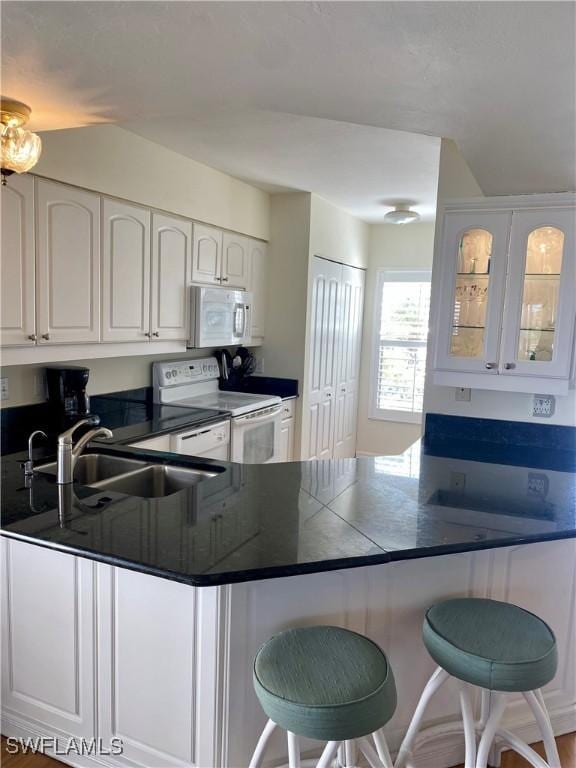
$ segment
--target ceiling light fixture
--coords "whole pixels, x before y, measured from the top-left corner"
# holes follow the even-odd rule
[[[1,184],[6,185],[6,177],[14,173],[24,173],[30,170],[37,162],[41,153],[41,141],[40,137],[22,127],[28,122],[31,112],[29,106],[14,100],[0,97],[0,121],[1,125],[0,144],[0,170],[2,179]]]
[[[415,211],[410,210],[410,205],[399,203],[394,206],[394,210],[388,212],[384,217],[385,221],[396,224],[405,224],[417,221],[420,219],[420,214]]]

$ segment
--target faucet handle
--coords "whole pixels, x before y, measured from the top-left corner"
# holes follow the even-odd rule
[[[100,417],[97,415],[93,415],[80,420],[67,430],[58,436],[58,444],[67,444],[71,445],[73,441],[73,435],[78,428],[84,425],[98,426],[100,422]]]
[[[33,463],[33,442],[35,437],[39,435],[46,439],[47,439],[46,433],[41,430],[34,430],[30,435],[28,441],[28,460],[24,464],[24,468],[25,476],[29,477],[33,475],[34,468]]]

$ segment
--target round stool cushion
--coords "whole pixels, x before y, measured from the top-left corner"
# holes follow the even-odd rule
[[[366,637],[342,628],[330,626],[314,626],[287,630],[273,637],[260,648],[254,662],[254,687],[264,712],[276,723],[284,729],[303,736],[326,741],[351,739],[372,733],[384,725],[392,716],[396,707],[396,691],[392,671],[382,650]]]
[[[553,679],[557,668],[557,650],[555,637],[549,626],[537,616],[513,604],[486,599],[471,598],[449,600],[435,605],[427,611],[423,628],[423,639],[429,653],[438,664],[456,678],[490,690],[511,692],[532,691],[545,685]]]

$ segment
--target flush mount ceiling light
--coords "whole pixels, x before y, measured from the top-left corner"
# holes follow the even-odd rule
[[[386,222],[397,224],[405,224],[417,221],[420,219],[420,215],[415,211],[410,210],[410,205],[398,203],[394,206],[394,210],[388,212],[384,218]]]
[[[23,127],[28,122],[31,112],[30,108],[22,103],[8,98],[0,97],[0,121],[1,125],[0,144],[0,169],[2,177],[2,185],[6,185],[6,177],[14,173],[24,173],[30,170],[37,162],[41,153],[41,138]]]

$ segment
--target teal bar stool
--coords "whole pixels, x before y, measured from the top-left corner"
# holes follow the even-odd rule
[[[555,637],[549,626],[537,616],[513,604],[478,598],[449,599],[427,610],[423,627],[423,641],[430,655],[439,666],[426,685],[396,759],[395,768],[408,766],[427,705],[439,688],[451,677],[460,681],[460,697],[465,743],[465,768],[486,768],[489,756],[497,738],[506,743],[536,768],[561,768],[551,723],[540,689],[554,678],[557,668],[557,650]],[[547,760],[543,760],[534,750],[510,731],[500,726],[506,705],[506,693],[522,693],[533,713],[543,738]],[[482,688],[482,703],[480,721],[474,721],[468,687],[467,683]]]
[[[327,742],[315,768],[327,768],[338,752],[340,766],[344,768],[355,768],[357,747],[372,768],[393,768],[385,737],[381,729],[391,718],[396,708],[396,690],[392,670],[384,653],[375,643],[360,634],[335,626],[314,626],[287,630],[273,637],[262,646],[255,657],[253,679],[256,694],[264,711],[269,719],[261,735],[248,768],[257,768],[261,765],[267,744],[273,731],[279,726],[287,732],[289,768],[301,768],[299,736]]]

